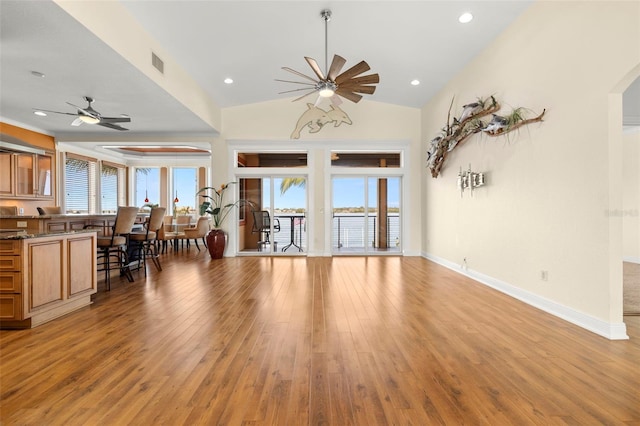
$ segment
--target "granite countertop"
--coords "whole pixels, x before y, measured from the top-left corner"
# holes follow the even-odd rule
[[[27,239],[45,237],[59,235],[67,235],[96,232],[96,229],[83,229],[85,230],[66,231],[54,232],[32,233],[28,232],[24,230],[0,230],[0,240],[8,240]]]
[[[61,214],[39,215],[0,215],[0,218],[5,219],[18,219],[22,220],[27,219],[54,219],[58,218],[69,219],[76,218],[80,219],[101,218],[115,218],[117,213],[112,213],[110,214]],[[136,216],[143,217],[148,217],[150,213],[146,212],[139,212]]]
[[[81,218],[104,217],[114,217],[117,215],[114,213],[112,214],[59,214],[37,215],[1,215],[0,217],[10,219],[41,219],[64,218]]]

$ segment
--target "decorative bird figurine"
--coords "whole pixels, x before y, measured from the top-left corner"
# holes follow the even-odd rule
[[[485,132],[494,134],[507,128],[508,123],[508,119],[504,117],[494,114],[492,114],[493,118],[487,125],[487,126],[482,129]]]
[[[480,102],[474,102],[463,106],[463,110],[461,115],[458,121],[462,122],[469,117],[474,114],[482,110],[483,106]]]
[[[430,146],[428,151],[427,152],[427,166],[430,167],[435,164],[434,163],[435,159],[435,155],[437,151],[439,143],[439,142],[444,138],[440,135],[430,141]]]

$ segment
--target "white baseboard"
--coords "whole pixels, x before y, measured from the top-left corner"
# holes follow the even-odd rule
[[[640,257],[635,257],[625,256],[624,258],[623,256],[623,261],[626,262],[634,263],[636,264],[640,264]]]
[[[608,339],[613,340],[625,340],[629,338],[626,332],[626,326],[624,322],[618,323],[609,323],[600,319],[573,309],[520,288],[473,270],[466,269],[466,270],[461,269],[459,264],[450,261],[427,253],[423,253],[422,257],[426,258],[451,270],[497,290],[539,309]]]

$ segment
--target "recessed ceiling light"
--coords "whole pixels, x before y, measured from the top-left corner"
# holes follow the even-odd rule
[[[411,81],[410,84],[416,86],[420,84],[420,81],[416,79],[415,79]]]
[[[33,76],[42,78],[45,77],[45,74],[42,73],[37,71],[31,71],[31,73]]]
[[[224,81],[225,84],[231,84],[233,83],[233,79],[229,78],[225,78]]]
[[[47,114],[45,112],[41,111],[34,111],[34,114],[40,116],[47,116]]]
[[[471,13],[467,12],[466,12],[461,15],[460,16],[458,19],[460,23],[468,23],[473,20],[473,16]]]

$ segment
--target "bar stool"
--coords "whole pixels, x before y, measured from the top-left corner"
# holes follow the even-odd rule
[[[103,235],[97,237],[98,261],[98,271],[105,270],[105,281],[107,286],[107,290],[110,290],[110,270],[117,268],[127,278],[129,282],[133,282],[134,280],[128,265],[127,247],[128,237],[133,227],[138,211],[138,207],[126,207],[122,206],[118,208],[114,225],[112,229],[111,235]],[[91,228],[91,225],[86,226]]]
[[[158,271],[162,270],[159,260],[157,241],[157,236],[163,224],[164,216],[166,209],[165,207],[152,208],[148,219],[145,224],[145,232],[131,232],[129,236],[129,243],[135,246],[137,254],[138,268],[142,266],[146,278],[146,261],[147,257],[151,258]]]

